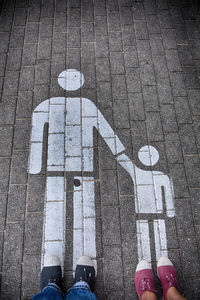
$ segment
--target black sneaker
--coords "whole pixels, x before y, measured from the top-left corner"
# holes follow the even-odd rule
[[[86,256],[82,256],[79,260],[76,267],[75,274],[75,283],[78,282],[83,281],[88,283],[92,291],[94,289],[95,283],[95,269],[92,261],[90,257]]]
[[[53,283],[60,287],[61,287],[62,277],[61,263],[58,257],[56,256],[49,256],[47,259],[46,263],[42,270],[41,275],[41,290],[43,290],[49,283]]]

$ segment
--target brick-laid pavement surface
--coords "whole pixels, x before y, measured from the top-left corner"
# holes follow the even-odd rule
[[[139,168],[146,169],[139,160],[137,154],[142,146],[150,144],[159,151],[160,159],[153,169],[169,175],[174,184],[176,216],[172,218],[166,218],[166,225],[169,256],[177,268],[183,295],[194,300],[200,298],[200,169],[199,161],[200,133],[200,5],[198,0],[4,0],[0,5],[0,161],[0,261],[1,299],[29,299],[40,290],[40,267],[46,171],[44,158],[42,171],[35,176],[27,173],[31,127],[31,117],[33,109],[45,99],[61,96],[80,96],[80,91],[65,93],[57,83],[57,77],[64,69],[74,69],[81,70],[85,77],[85,83],[81,91],[81,96],[93,100],[126,147],[126,153]],[[128,174],[116,161],[100,135],[94,131],[95,153],[95,188],[98,273],[96,291],[99,300],[108,299],[137,299],[134,283],[134,272],[138,261],[137,252],[136,219],[133,184]],[[66,291],[73,283],[72,274],[72,193],[68,192],[65,269],[63,285]],[[156,286],[160,293],[159,282],[156,278]],[[150,234],[153,227],[150,220]],[[152,256],[155,263],[155,252]]]

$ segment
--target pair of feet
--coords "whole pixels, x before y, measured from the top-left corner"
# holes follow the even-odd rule
[[[61,263],[58,257],[56,256],[49,256],[42,270],[41,275],[41,287],[42,291],[48,284],[55,284],[60,288],[61,288],[62,282],[62,276]],[[95,285],[95,271],[93,263],[90,257],[84,256],[82,256],[79,260],[76,267],[75,274],[75,283],[78,282],[83,281],[87,283],[90,287],[90,289],[93,289]]]
[[[154,277],[153,272],[151,266],[147,261],[143,260],[138,263],[136,270],[135,277],[135,284],[138,296],[140,300],[143,300],[146,292],[156,294],[156,292],[154,284]],[[179,287],[177,274],[175,269],[171,261],[166,257],[162,257],[158,260],[157,265],[157,273],[162,285],[163,291],[164,300],[170,299],[167,296],[168,290],[172,287],[173,287],[178,291],[179,291]]]

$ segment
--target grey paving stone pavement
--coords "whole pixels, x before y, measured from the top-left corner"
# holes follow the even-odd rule
[[[148,171],[152,170],[164,172],[173,180],[176,215],[172,218],[165,217],[169,258],[173,261],[179,275],[182,294],[189,299],[200,300],[200,4],[197,0],[3,0],[0,4],[0,283],[0,299],[29,299],[40,290],[40,270],[46,174],[46,157],[47,145],[43,149],[43,169],[38,175],[28,174],[28,159],[30,147],[32,112],[39,103],[51,97],[84,97],[93,101],[103,114],[126,148],[125,152],[138,167]],[[94,131],[95,158],[93,175],[95,179],[96,235],[97,259],[98,270],[96,292],[99,300],[108,300],[117,299],[124,300],[137,299],[134,283],[134,273],[138,260],[136,220],[146,217],[136,213],[133,182],[127,172],[118,164],[105,142],[98,133]],[[73,189],[67,191],[66,236],[66,251],[63,283],[65,293],[73,282],[72,265],[73,257]],[[65,69],[76,69],[84,73],[85,83],[80,91],[66,92],[58,85],[57,77]],[[160,159],[154,167],[145,167],[138,158],[138,152],[144,145],[152,145],[159,151]],[[153,232],[153,216],[148,215],[152,250],[153,268],[155,272],[156,260]],[[161,295],[159,281],[156,277],[156,287]],[[44,138],[47,142],[47,127],[44,128]],[[75,176],[70,172],[69,181]]]

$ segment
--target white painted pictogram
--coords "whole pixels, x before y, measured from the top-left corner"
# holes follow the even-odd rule
[[[125,148],[102,114],[96,106],[91,100],[84,98],[73,98],[58,97],[48,99],[39,104],[34,110],[32,118],[32,127],[31,144],[29,164],[29,174],[39,174],[42,166],[43,132],[45,123],[49,123],[48,134],[48,147],[47,168],[48,174],[46,185],[46,194],[44,214],[44,221],[41,265],[43,266],[46,259],[49,255],[58,255],[63,265],[65,253],[65,239],[66,191],[66,180],[65,175],[58,176],[50,175],[51,172],[61,172],[63,175],[66,172],[77,172],[81,175],[74,178],[80,181],[80,185],[74,185],[73,202],[73,269],[75,268],[78,258],[83,255],[89,255],[96,263],[96,231],[95,210],[93,166],[93,128],[95,127],[110,149],[112,153],[123,168],[128,172],[132,179],[134,185],[135,199],[135,209],[138,214],[153,213],[161,213],[163,210],[163,201],[162,197],[161,186],[165,186],[165,199],[167,210],[167,215],[170,217],[174,216],[174,211],[172,187],[169,177],[161,172],[141,170],[124,154]],[[138,257],[151,261],[151,255],[149,237],[149,229],[147,220],[137,220],[138,242]],[[62,72],[59,76],[58,81],[59,85],[65,90],[72,91],[79,89],[84,83],[84,77],[80,72],[71,69]],[[167,244],[165,226],[165,222],[162,220],[154,220],[154,231],[156,246],[156,255],[164,254],[167,250]],[[150,146],[144,146],[139,153],[139,159],[146,165],[153,165],[157,162],[159,155],[156,149]],[[84,176],[86,172],[91,172],[91,176]]]

